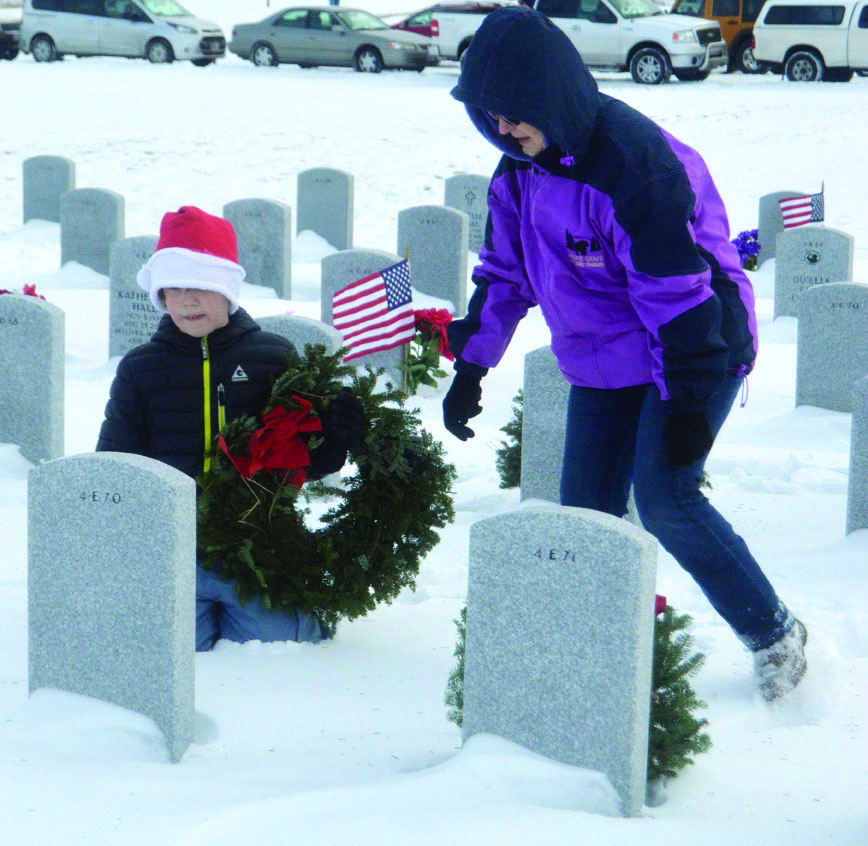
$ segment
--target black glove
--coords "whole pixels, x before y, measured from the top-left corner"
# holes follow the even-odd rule
[[[475,436],[475,432],[465,425],[469,419],[481,413],[481,377],[457,373],[443,401],[443,410],[444,424],[448,431],[463,442]]]
[[[706,455],[710,450],[714,440],[706,415],[702,412],[692,412],[688,413],[672,413],[665,421],[665,437],[668,463],[675,468],[685,468]]]
[[[348,449],[351,451],[357,448],[361,440],[364,418],[363,405],[348,387],[344,387],[320,416],[322,427],[322,442],[311,454],[311,475],[320,477],[337,471],[345,464]]]

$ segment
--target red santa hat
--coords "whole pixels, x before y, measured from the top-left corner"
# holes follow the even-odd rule
[[[219,292],[229,301],[229,314],[238,310],[238,298],[245,271],[237,262],[237,243],[233,228],[227,220],[209,214],[196,207],[184,206],[176,212],[166,213],[161,222],[159,239],[155,252],[138,273],[137,280],[140,287],[149,292],[151,301],[157,310],[166,312],[165,306],[160,300],[159,291],[164,288],[189,288]]]

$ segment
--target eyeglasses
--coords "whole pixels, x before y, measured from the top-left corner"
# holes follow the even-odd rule
[[[501,120],[508,125],[515,127],[519,125],[523,121],[508,117],[486,110],[486,114],[497,123]]]

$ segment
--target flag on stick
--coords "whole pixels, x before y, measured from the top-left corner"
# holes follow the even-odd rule
[[[345,345],[351,348],[344,361],[360,356],[397,347],[409,343],[415,335],[415,323],[408,260],[403,261],[349,284],[334,294],[332,307],[334,327],[342,333]]]
[[[824,220],[824,205],[823,188],[820,193],[781,199],[778,202],[782,214],[784,230]]]

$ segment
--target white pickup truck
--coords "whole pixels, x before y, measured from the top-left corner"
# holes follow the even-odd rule
[[[811,81],[846,82],[852,78],[854,70],[864,76],[868,65],[868,0],[771,0],[767,0],[754,26],[754,55],[758,60],[770,63],[775,71],[782,71],[790,81]]]

